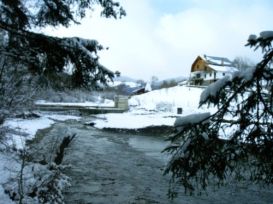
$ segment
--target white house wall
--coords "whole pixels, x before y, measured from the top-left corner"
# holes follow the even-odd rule
[[[232,76],[232,74],[230,73],[222,72],[203,72],[197,71],[199,72],[193,72],[191,73],[191,77],[195,77],[199,74],[200,74],[200,78],[206,81],[209,80],[220,79],[226,76]],[[216,73],[216,75],[214,74]],[[224,75],[222,74],[224,73]],[[214,76],[215,75],[215,78]]]

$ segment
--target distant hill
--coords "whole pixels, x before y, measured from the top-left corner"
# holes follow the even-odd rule
[[[135,110],[142,110],[160,112],[160,111],[165,112],[172,112],[176,113],[178,107],[183,108],[183,114],[189,114],[193,112],[197,112],[202,110],[198,109],[201,92],[205,89],[201,88],[179,86],[174,87],[156,90],[146,93],[139,95],[133,96],[129,101],[129,106]],[[202,111],[207,111],[205,107]]]
[[[146,83],[150,83],[151,85],[152,90],[154,90],[162,88],[172,87],[177,85],[181,82],[187,80],[187,78],[186,77],[182,77],[170,78],[162,80],[155,81],[151,83],[151,81],[146,81],[139,79],[135,79],[130,77],[124,76],[119,76],[121,77],[117,77],[113,78],[113,82],[109,83],[110,88],[111,87],[120,94],[129,95],[130,95],[137,90],[138,90],[145,87]]]
[[[129,88],[132,88],[139,87],[144,84],[139,84],[138,81],[140,80],[135,79],[125,76],[119,76],[121,77],[117,77],[113,78],[113,82],[110,82],[109,85],[111,87],[126,86]]]
[[[113,82],[111,82],[108,84],[112,90],[116,92],[117,94],[124,95],[131,95],[134,91],[139,89],[144,86],[145,86],[145,83],[139,83],[144,80],[142,80],[134,79],[130,77],[124,76],[119,76],[121,77],[117,77],[113,78]]]
[[[152,88],[153,90],[158,89],[159,89],[163,86],[165,85],[163,84],[174,84],[176,85],[181,82],[188,80],[188,78],[186,77],[178,77],[174,78],[170,78],[162,80],[157,81],[152,83]]]
[[[119,77],[114,77],[113,79],[114,81],[129,82],[135,82],[139,80],[135,79],[134,79],[130,77],[125,76],[121,76]]]
[[[181,77],[170,78],[162,80],[160,81],[174,81],[178,83],[184,81],[188,79],[189,78],[185,77],[181,76]]]

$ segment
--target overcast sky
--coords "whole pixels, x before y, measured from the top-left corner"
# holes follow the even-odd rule
[[[261,57],[260,51],[254,51],[245,46],[247,39],[250,34],[258,34],[262,31],[267,30],[273,30],[273,0],[119,0],[127,12],[127,16],[120,20],[106,19],[99,17],[98,12],[89,15],[82,21],[80,26],[72,26],[68,29],[60,28],[53,30],[48,30],[49,34],[60,36],[76,36],[89,39],[96,39],[103,45],[110,48],[100,53],[100,62],[109,69],[114,71],[119,70],[123,75],[139,79],[149,80],[152,76],[156,76],[161,79],[184,76],[189,76],[190,68],[192,63],[198,55],[208,54],[207,55],[227,57],[232,60],[236,57],[247,57],[256,63]]]

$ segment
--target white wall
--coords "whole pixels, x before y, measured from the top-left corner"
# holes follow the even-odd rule
[[[226,76],[230,76],[233,74],[229,73],[225,73],[225,75],[222,74],[225,72],[216,72],[216,75],[215,74],[215,72],[210,72],[212,73],[207,72],[203,72],[197,71],[199,72],[195,72],[191,73],[191,77],[194,77],[198,75],[199,74],[200,74],[200,78],[202,78],[207,81],[209,80],[220,79]],[[215,77],[213,76],[215,75]]]

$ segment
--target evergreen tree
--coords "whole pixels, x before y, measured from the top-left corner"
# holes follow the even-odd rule
[[[26,66],[31,73],[40,75],[49,79],[53,80],[64,72],[65,68],[68,64],[72,65],[72,70],[71,79],[74,87],[95,87],[98,83],[105,83],[113,77],[113,72],[107,69],[98,62],[99,58],[97,52],[104,48],[95,40],[88,40],[75,37],[69,38],[61,38],[49,36],[40,33],[34,32],[35,29],[50,26],[63,26],[67,27],[74,23],[79,24],[79,20],[84,17],[87,9],[91,9],[97,4],[102,7],[102,16],[118,18],[124,16],[125,12],[118,2],[110,0],[87,0],[85,1],[79,0],[0,0],[0,32],[4,37],[4,43],[1,43],[0,52],[1,56],[5,56],[22,65]]]
[[[201,95],[200,102],[200,106],[216,107],[217,111],[209,113],[196,114],[178,118],[175,123],[176,133],[170,137],[171,145],[164,150],[171,153],[172,157],[165,171],[172,175],[170,190],[171,196],[175,195],[178,187],[183,186],[186,191],[191,193],[204,190],[212,183],[220,185],[225,183],[229,179],[245,179],[252,182],[260,182],[269,184],[273,184],[273,84],[273,74],[272,63],[273,51],[272,47],[273,31],[260,32],[260,36],[250,35],[247,46],[253,47],[262,51],[264,56],[260,63],[253,67],[240,72],[235,73],[232,77],[226,77],[207,87]]]

